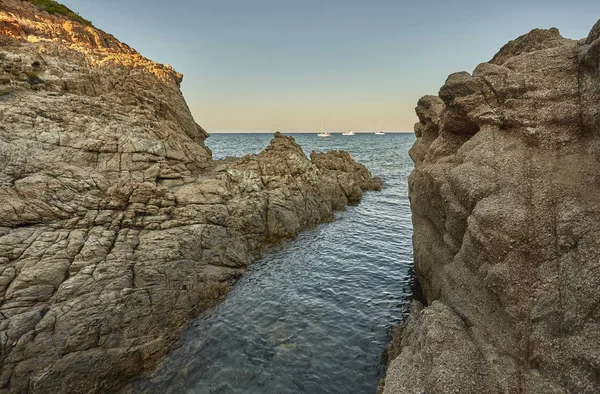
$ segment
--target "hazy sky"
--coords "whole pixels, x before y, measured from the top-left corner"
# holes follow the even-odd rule
[[[380,120],[385,131],[410,131],[415,121],[414,107],[419,97],[426,94],[436,94],[448,75],[457,71],[472,71],[477,64],[489,60],[500,47],[508,41],[535,28],[557,27],[565,37],[583,38],[600,17],[600,0],[560,1],[511,1],[457,0],[451,1],[403,0],[168,0],[61,0],[64,4],[153,60],[170,64],[184,75],[182,89],[197,122],[210,132],[227,131],[302,131],[317,130],[322,116],[327,130],[374,130]]]

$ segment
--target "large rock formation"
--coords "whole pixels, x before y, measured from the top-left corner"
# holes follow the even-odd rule
[[[417,139],[410,153],[416,165],[409,181],[414,228],[415,269],[424,293],[424,304],[415,300],[409,319],[395,339],[396,359],[390,364],[384,393],[600,393],[600,190],[600,21],[586,39],[575,41],[561,37],[557,29],[533,31],[506,44],[491,61],[479,65],[471,75],[465,72],[450,75],[438,96],[422,97],[416,109],[420,121],[415,127]]]
[[[177,338],[178,330],[200,311],[215,303],[254,258],[275,242],[293,237],[302,229],[333,218],[333,211],[361,198],[363,190],[380,188],[380,182],[345,152],[313,154],[310,161],[292,138],[276,134],[266,151],[237,160],[213,161],[204,141],[208,134],[194,122],[179,89],[182,76],[169,67],[152,62],[106,33],[57,15],[50,15],[21,0],[0,0],[0,391],[45,393],[102,392],[111,390],[129,378],[152,368]]]

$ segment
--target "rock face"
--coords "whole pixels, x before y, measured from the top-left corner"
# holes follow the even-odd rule
[[[415,269],[425,297],[425,304],[415,301],[409,319],[395,338],[397,358],[390,364],[384,393],[600,393],[600,144],[600,21],[585,40],[576,41],[563,38],[556,29],[533,31],[505,45],[491,61],[479,65],[471,75],[465,72],[450,75],[438,96],[423,96],[416,109],[420,121],[415,127],[417,139],[410,153],[416,165],[409,181],[414,230]]]
[[[204,141],[208,134],[194,122],[178,87],[183,77],[171,68],[150,61],[106,33],[39,10],[22,0],[0,0],[0,391],[46,393],[105,392],[114,389],[124,381],[154,367],[193,316],[218,301],[249,263],[275,242],[293,237],[302,229],[333,218],[333,211],[361,198],[363,190],[378,189],[382,184],[345,152],[314,153],[309,160],[292,138],[277,133],[266,150],[257,155],[214,162]]]

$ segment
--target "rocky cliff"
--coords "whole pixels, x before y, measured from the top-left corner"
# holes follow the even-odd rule
[[[415,270],[423,290],[425,300],[414,302],[411,314],[403,329],[397,331],[391,351],[397,356],[389,367],[384,393],[600,393],[600,156],[600,21],[585,39],[577,41],[563,38],[557,29],[535,30],[508,43],[489,62],[480,64],[472,73],[451,74],[437,96],[422,97],[416,109],[420,122],[415,125],[416,142],[410,152],[416,166],[409,180],[414,229]]]
[[[195,123],[178,87],[183,78],[170,67],[154,63],[106,33],[63,16],[50,14],[22,0],[0,0],[0,391],[45,393],[106,392],[128,379],[154,367],[192,317],[218,300],[249,263],[275,242],[293,237],[302,229],[333,218],[333,211],[361,198],[363,190],[380,188],[382,184],[345,152],[314,153],[309,160],[293,139],[277,133],[266,150],[257,155],[215,162],[204,143],[207,133]]]

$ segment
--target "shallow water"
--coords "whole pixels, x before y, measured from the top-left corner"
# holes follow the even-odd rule
[[[413,134],[399,134],[342,136],[338,134],[329,139],[318,138],[313,134],[292,134],[307,152],[343,149],[385,181],[384,191],[367,193],[360,204],[336,214],[336,221],[305,231],[284,248],[262,258],[237,282],[221,304],[198,317],[186,332],[180,346],[171,352],[153,377],[137,381],[133,387],[135,392],[160,393],[374,393],[379,380],[384,376],[385,367],[381,363],[381,356],[389,341],[392,327],[403,318],[410,299],[410,269],[412,258],[410,209],[407,194],[407,178],[413,166],[407,152],[414,141]],[[206,140],[215,158],[255,153],[266,147],[272,134],[216,134]]]

